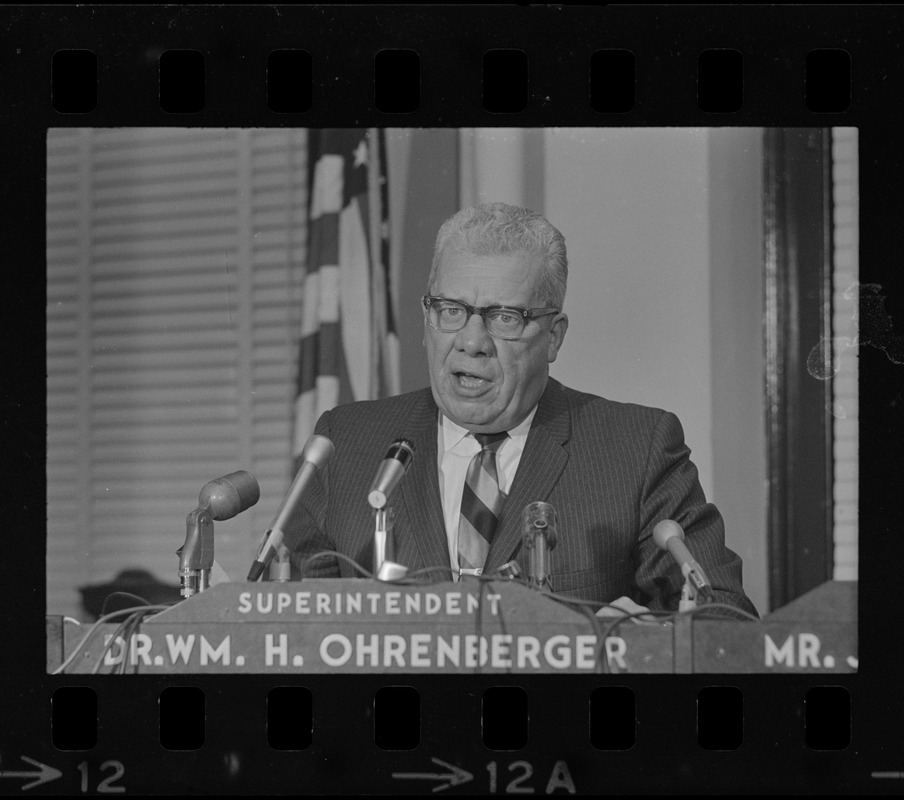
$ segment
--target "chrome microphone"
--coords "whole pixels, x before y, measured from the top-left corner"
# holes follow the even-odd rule
[[[525,548],[529,551],[528,585],[533,588],[552,590],[549,564],[550,554],[557,544],[557,516],[554,508],[551,504],[541,501],[535,501],[525,507],[522,517],[523,523],[523,540]]]
[[[392,444],[380,465],[368,493],[368,501],[374,512],[373,567],[374,575],[380,580],[393,580],[404,576],[408,572],[406,567],[394,561],[395,555],[392,508],[386,507],[389,497],[409,468],[413,457],[414,450],[412,442],[406,439],[399,439]]]
[[[303,462],[297,473],[288,493],[283,500],[269,529],[264,535],[248,574],[247,580],[256,582],[276,555],[284,541],[288,524],[298,505],[302,494],[314,476],[330,459],[334,452],[334,445],[329,438],[315,434],[308,439],[302,451]],[[286,545],[289,550],[294,549],[295,541]]]
[[[685,579],[701,598],[705,601],[713,601],[713,591],[712,586],[701,566],[697,563],[684,543],[685,534],[681,526],[673,520],[662,520],[653,529],[653,539],[659,548],[670,553],[675,561],[679,566]]]
[[[368,492],[368,501],[371,507],[376,510],[383,509],[386,505],[389,497],[411,465],[414,453],[414,447],[412,442],[406,439],[399,439],[392,444],[382,462]]]

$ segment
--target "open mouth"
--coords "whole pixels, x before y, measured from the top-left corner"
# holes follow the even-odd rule
[[[456,371],[453,374],[460,387],[467,389],[478,389],[488,384],[489,380],[476,374],[464,371]]]

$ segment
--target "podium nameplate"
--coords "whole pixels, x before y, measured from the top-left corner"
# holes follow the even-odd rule
[[[145,620],[127,642],[118,632],[118,623],[103,624],[67,668],[66,673],[249,673],[356,674],[374,673],[453,674],[500,673],[715,673],[856,672],[856,621],[848,606],[856,601],[855,585],[826,584],[796,613],[780,611],[758,623],[679,616],[665,624],[643,624],[591,618],[568,605],[508,580],[407,586],[362,579],[313,579],[288,583],[222,583]],[[834,598],[849,612],[833,619],[811,617],[809,606],[827,597]],[[67,657],[80,642],[89,626],[63,629],[63,649]],[[48,670],[60,662],[48,647]]]

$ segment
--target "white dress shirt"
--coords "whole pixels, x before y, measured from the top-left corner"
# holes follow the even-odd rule
[[[438,427],[438,453],[441,497],[451,565],[456,581],[458,577],[458,543],[460,511],[464,485],[468,468],[473,456],[480,451],[480,445],[469,431],[448,419],[441,412]],[[536,412],[536,406],[521,424],[508,432],[509,437],[497,450],[497,472],[501,491],[507,495],[514,480],[532,422]]]

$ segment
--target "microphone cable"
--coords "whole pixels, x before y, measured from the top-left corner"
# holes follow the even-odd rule
[[[594,657],[595,669],[604,674],[612,674],[605,652],[605,645],[606,641],[620,625],[629,620],[636,620],[640,622],[656,623],[648,617],[664,617],[669,618],[678,612],[666,611],[653,611],[647,610],[640,612],[628,613],[618,606],[605,602],[594,601],[557,595],[543,590],[537,590],[542,594],[559,602],[574,606],[587,617],[591,624],[597,641],[594,651]],[[608,607],[620,612],[605,628],[602,620],[593,609],[599,610]],[[668,624],[668,620],[658,623],[663,626]]]
[[[397,579],[393,579],[389,582],[396,584],[416,586],[421,585],[433,585],[447,581],[451,578],[452,570],[450,566],[430,566],[421,568],[405,575]],[[443,576],[438,580],[427,581],[419,580],[420,576],[429,574],[431,573],[439,573]]]
[[[527,580],[520,576],[511,578],[504,578],[495,574],[491,575],[482,574],[468,577],[472,579],[476,578],[478,585],[478,596],[475,617],[475,633],[477,640],[477,662],[475,670],[478,675],[481,671],[480,656],[480,645],[483,638],[483,623],[484,593],[487,588],[494,583],[501,581],[508,583],[517,583],[525,588],[530,588]],[[503,636],[507,634],[506,620],[500,604],[498,617]]]
[[[135,632],[142,618],[148,615],[142,610],[134,612],[124,619],[110,636],[94,664],[91,674],[98,674],[106,656],[112,650],[121,634],[126,630],[126,634],[122,638],[122,659],[112,672],[121,674],[125,674],[125,665],[128,659],[132,636]]]
[[[300,580],[304,579],[306,570],[309,564],[315,561],[330,557],[339,559],[348,563],[357,571],[361,573],[368,578],[375,579],[374,574],[365,568],[352,558],[336,551],[320,551],[313,554],[302,561],[300,567]]]
[[[762,622],[761,619],[743,610],[729,604],[714,602],[698,605],[696,608],[674,613],[677,615],[685,615],[697,617],[703,619],[719,621],[729,621],[728,616],[717,614],[707,615],[706,612],[715,609],[723,609],[744,617],[744,620],[734,619],[734,621],[755,622]]]
[[[142,617],[169,609],[171,605],[150,605],[121,609],[102,616],[94,623],[68,656],[51,674],[55,675],[64,673],[77,656],[81,654],[89,640],[100,630],[101,626],[115,619],[124,614],[130,615],[140,611]]]
[[[660,617],[664,620],[658,624],[664,627],[668,625],[671,618],[679,612],[667,611],[654,611],[646,610],[641,612],[623,613],[612,620],[603,631],[597,642],[595,657],[605,668],[605,672],[609,674],[620,674],[613,671],[609,664],[608,654],[606,652],[606,642],[609,637],[614,635],[619,627],[629,621],[637,621],[651,623],[655,621],[644,618],[653,617]],[[622,610],[617,606],[606,602],[602,607],[608,607]]]
[[[367,578],[377,580],[376,576],[368,569],[350,557],[337,551],[326,550],[314,553],[302,561],[300,567],[300,579],[313,577],[305,575],[308,565],[320,559],[333,558],[341,559],[352,566],[358,573]],[[414,580],[419,576],[435,572],[451,574],[451,567],[430,566],[422,568],[402,577],[386,580],[381,582],[397,585],[430,585],[444,581],[440,580],[429,582]]]
[[[118,636],[125,631],[123,638],[123,657],[119,663],[117,672],[121,675],[125,674],[133,636],[137,631],[143,618],[149,614],[139,610],[130,615],[116,629],[103,649],[91,673],[97,674],[104,658],[114,645]],[[145,607],[153,605],[148,600],[134,593],[122,591],[110,593],[104,600],[101,611],[104,614],[108,604],[112,598],[120,597],[127,598],[143,603]]]
[[[687,611],[657,610],[649,610],[620,615],[613,620],[604,631],[602,638],[598,638],[597,652],[596,657],[608,668],[608,658],[604,656],[605,641],[609,636],[614,635],[617,629],[626,622],[631,620],[648,621],[644,617],[658,617],[663,618],[661,625],[666,626],[673,625],[676,618],[685,617],[695,618],[726,621],[726,617],[718,615],[706,615],[707,611],[715,607],[730,610],[746,617],[745,621],[759,622],[759,619],[748,613],[727,604],[717,603],[709,603]],[[619,608],[608,603],[604,606]],[[611,668],[606,670],[611,672]]]

